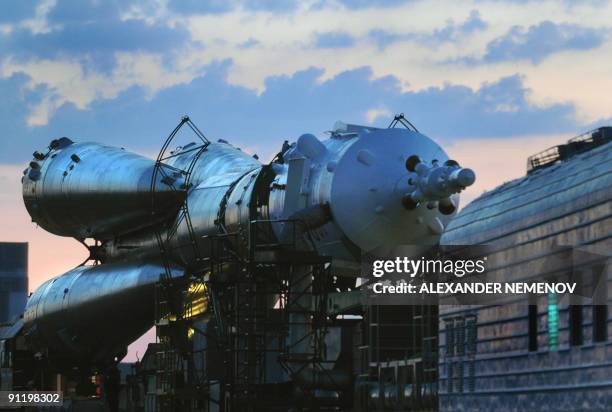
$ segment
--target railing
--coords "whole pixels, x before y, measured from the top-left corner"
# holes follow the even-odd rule
[[[602,145],[612,140],[612,127],[601,127],[575,137],[568,140],[566,144],[555,146],[531,156],[527,160],[527,172],[528,174],[536,170],[553,165],[558,162],[569,158],[575,155]]]

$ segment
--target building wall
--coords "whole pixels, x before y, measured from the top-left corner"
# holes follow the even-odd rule
[[[28,266],[28,243],[16,243],[0,242],[0,323],[5,322],[22,313],[25,307],[28,291],[28,280],[27,276]]]
[[[506,303],[475,306],[441,306],[440,313],[439,407],[441,411],[474,410],[518,411],[575,410],[609,410],[612,403],[612,320],[609,309],[596,323],[594,314],[602,311],[589,304],[570,310],[571,301],[552,295],[530,300],[522,296]],[[557,247],[572,246],[591,254],[597,259],[578,267],[575,273],[582,279],[596,279],[601,274],[604,280],[598,289],[608,303],[612,302],[612,269],[609,263],[612,244],[612,142],[556,165],[536,171],[528,176],[506,184],[474,201],[451,224],[443,239],[446,244],[487,244],[509,265],[492,274],[501,281],[529,279],[556,270],[551,256]],[[593,330],[603,327],[605,335],[597,337]],[[581,338],[572,342],[570,329]]]

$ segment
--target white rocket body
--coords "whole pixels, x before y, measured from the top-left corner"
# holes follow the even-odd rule
[[[402,128],[381,129],[338,123],[330,138],[322,141],[310,134],[301,135],[293,145],[286,145],[269,166],[225,142],[209,143],[200,153],[191,145],[183,146],[164,166],[176,172],[161,179],[155,172],[156,161],[94,143],[75,143],[65,138],[53,141],[46,154],[36,152],[23,177],[23,196],[30,215],[37,224],[56,235],[95,239],[99,244],[89,250],[100,265],[71,271],[48,282],[35,292],[26,309],[26,329],[39,344],[81,364],[87,363],[94,353],[96,362],[102,363],[134,339],[134,330],[143,331],[153,323],[151,311],[110,311],[103,316],[92,317],[100,330],[112,330],[115,338],[108,348],[93,334],[88,319],[73,314],[95,314],[100,307],[118,307],[128,292],[138,296],[139,302],[153,301],[153,284],[159,280],[164,260],[171,262],[173,276],[200,270],[202,260],[211,252],[209,235],[237,233],[235,248],[240,253],[248,247],[251,222],[265,220],[280,241],[287,236],[288,220],[300,222],[299,241],[319,254],[331,257],[334,275],[355,277],[362,253],[402,245],[435,245],[456,210],[459,191],[474,182],[473,171],[459,167],[433,140],[418,132]],[[166,239],[164,250],[160,250],[159,239]],[[191,167],[189,176],[180,174]],[[181,211],[189,212],[188,220]]]

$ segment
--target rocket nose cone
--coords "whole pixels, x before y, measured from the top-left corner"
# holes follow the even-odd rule
[[[330,196],[330,208],[335,221],[350,240],[366,252],[381,247],[392,245],[423,243],[429,244],[435,243],[438,235],[433,236],[427,228],[428,216],[440,216],[444,223],[445,218],[437,209],[419,208],[412,210],[406,209],[402,204],[402,199],[409,190],[409,178],[414,173],[407,170],[406,162],[410,156],[417,156],[424,161],[438,160],[442,162],[449,158],[438,145],[422,134],[403,129],[382,129],[361,135],[343,154],[333,169],[333,177]],[[426,214],[425,219],[417,219],[420,214]]]
[[[458,183],[463,187],[471,186],[475,181],[476,177],[474,171],[468,168],[464,168],[459,171],[459,172],[457,176],[457,183]]]

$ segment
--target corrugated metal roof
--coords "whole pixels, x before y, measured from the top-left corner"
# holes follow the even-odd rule
[[[566,161],[555,164],[549,167],[536,170],[523,177],[506,183],[491,191],[485,193],[465,207],[449,225],[441,240],[445,244],[468,244],[484,243],[492,238],[502,235],[512,230],[519,230],[522,225],[527,226],[532,221],[542,222],[583,207],[612,200],[612,142],[574,156]]]

